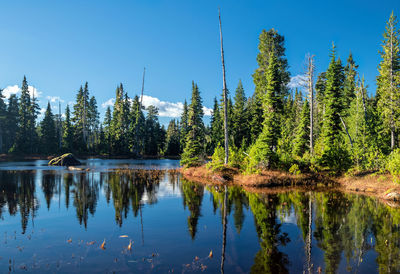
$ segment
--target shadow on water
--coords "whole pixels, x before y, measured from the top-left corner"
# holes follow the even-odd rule
[[[271,194],[250,193],[238,187],[206,186],[183,180],[174,170],[124,169],[110,171],[70,172],[63,170],[10,170],[0,171],[0,215],[2,224],[0,231],[4,236],[3,248],[0,252],[0,269],[5,271],[11,264],[16,268],[40,272],[69,271],[113,271],[126,272],[135,271],[164,273],[172,270],[182,272],[225,272],[280,273],[297,272],[314,273],[320,271],[328,273],[345,272],[400,272],[400,210],[388,207],[373,198],[338,192],[291,191]],[[103,240],[107,243],[104,251],[97,247]],[[133,252],[125,247],[132,241]],[[110,214],[113,220],[110,224]]]

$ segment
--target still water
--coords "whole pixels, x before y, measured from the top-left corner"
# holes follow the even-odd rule
[[[167,160],[136,161],[130,160],[89,160],[84,163],[89,171],[69,171],[61,167],[47,167],[45,161],[5,163],[0,163],[0,272],[68,273],[73,272],[88,273],[92,272],[111,273],[131,272],[140,273],[190,273],[194,272],[215,273],[286,273],[349,272],[369,273],[380,272],[387,273],[400,271],[400,210],[381,203],[373,198],[333,192],[309,192],[295,191],[271,194],[250,193],[236,187],[227,188],[201,185],[181,179],[179,175],[169,169],[178,167],[179,161]]]

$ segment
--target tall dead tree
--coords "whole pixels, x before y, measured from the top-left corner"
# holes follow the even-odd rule
[[[61,112],[61,103],[59,98],[59,108],[58,106],[59,110],[58,122],[59,140],[59,149],[61,149],[62,145],[62,129]]]
[[[314,126],[314,84],[313,86],[314,80],[314,71],[315,67],[314,62],[314,55],[309,55],[305,58],[307,58],[307,71],[306,75],[307,79],[307,86],[309,95],[310,105],[310,154],[313,155],[314,153],[314,139],[313,141],[314,134],[314,130],[313,132]]]
[[[218,10],[219,14],[219,28],[220,34],[221,54],[222,67],[223,77],[223,90],[224,110],[224,142],[225,154],[224,163],[227,164],[229,160],[229,153],[228,132],[228,124],[227,97],[227,91],[226,87],[225,70],[224,58],[223,41],[221,19],[220,9]]]
[[[141,94],[140,105],[140,109],[141,111],[143,98],[144,89],[145,73],[145,66],[143,72],[142,85]]]

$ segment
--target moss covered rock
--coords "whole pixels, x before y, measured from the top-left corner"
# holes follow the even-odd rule
[[[72,153],[67,153],[57,157],[56,157],[50,160],[48,164],[48,165],[55,166],[74,166],[81,165],[81,162],[74,157]]]

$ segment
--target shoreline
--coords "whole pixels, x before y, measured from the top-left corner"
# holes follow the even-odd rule
[[[384,174],[370,173],[358,175],[345,175],[338,177],[333,177],[322,174],[304,174],[294,175],[288,172],[278,171],[266,171],[259,174],[251,174],[247,175],[241,174],[236,170],[227,168],[222,171],[216,172],[206,168],[204,165],[199,167],[184,168],[180,168],[180,173],[185,179],[204,184],[225,185],[223,184],[241,186],[246,190],[253,192],[266,193],[272,193],[290,191],[294,189],[298,189],[312,191],[319,190],[336,190],[344,192],[375,197],[393,207],[400,207],[400,184],[394,183],[390,174]]]
[[[145,156],[138,158],[136,158],[130,155],[103,155],[99,154],[95,155],[74,155],[76,158],[85,160],[90,159],[126,159],[141,160],[162,159],[166,159],[177,160],[181,158],[177,157],[169,156],[164,157],[152,156]],[[24,161],[47,160],[51,160],[51,159],[59,156],[63,154],[61,152],[60,154],[54,155],[42,155],[38,154],[32,155],[20,155],[4,154],[0,154],[0,162]]]

